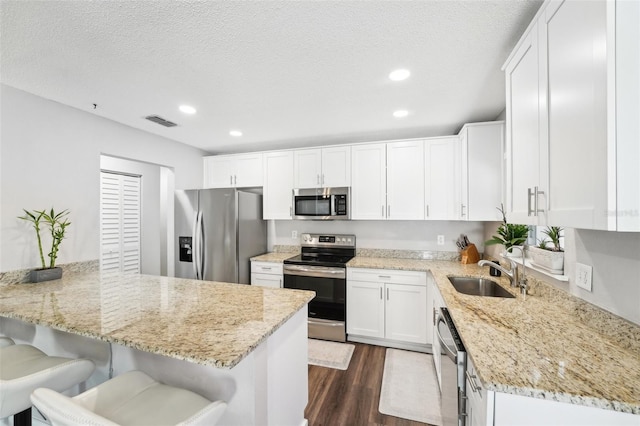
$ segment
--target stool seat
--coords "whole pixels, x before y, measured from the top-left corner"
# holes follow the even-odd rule
[[[45,387],[62,391],[86,380],[94,370],[94,362],[84,359],[72,359],[47,355],[33,346],[20,344],[0,348],[0,418],[17,414],[31,407],[30,395],[36,388]]]
[[[14,345],[14,341],[11,338],[3,336],[0,336],[0,348],[6,347],[9,346]]]
[[[220,419],[226,407],[226,403],[222,401],[210,401],[191,391],[162,384],[140,371],[131,371],[118,376],[83,393],[71,398],[51,390],[43,388],[36,389],[31,396],[32,402],[50,422],[52,426],[65,426],[89,424],[97,426],[142,425],[212,425]]]

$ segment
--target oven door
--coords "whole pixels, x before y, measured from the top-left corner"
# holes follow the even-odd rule
[[[284,288],[314,291],[317,295],[308,303],[309,329],[309,337],[329,340],[346,341],[346,329],[345,325],[346,311],[346,268],[334,267],[325,267],[301,265],[292,265],[284,264]]]

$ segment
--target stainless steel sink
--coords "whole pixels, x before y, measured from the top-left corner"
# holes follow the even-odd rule
[[[453,286],[458,292],[470,295],[490,297],[515,298],[515,296],[510,293],[494,281],[485,278],[465,277],[448,277]]]

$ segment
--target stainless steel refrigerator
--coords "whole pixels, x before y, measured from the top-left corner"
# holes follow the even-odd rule
[[[262,218],[262,195],[235,189],[204,189],[202,190],[184,190],[176,191],[175,202],[175,231],[178,247],[175,264],[175,277],[225,282],[250,284],[250,257],[265,253],[267,246],[266,222]]]

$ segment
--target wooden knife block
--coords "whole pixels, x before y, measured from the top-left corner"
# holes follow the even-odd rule
[[[470,244],[461,251],[461,264],[472,264],[476,263],[480,260],[478,251],[474,244]]]

